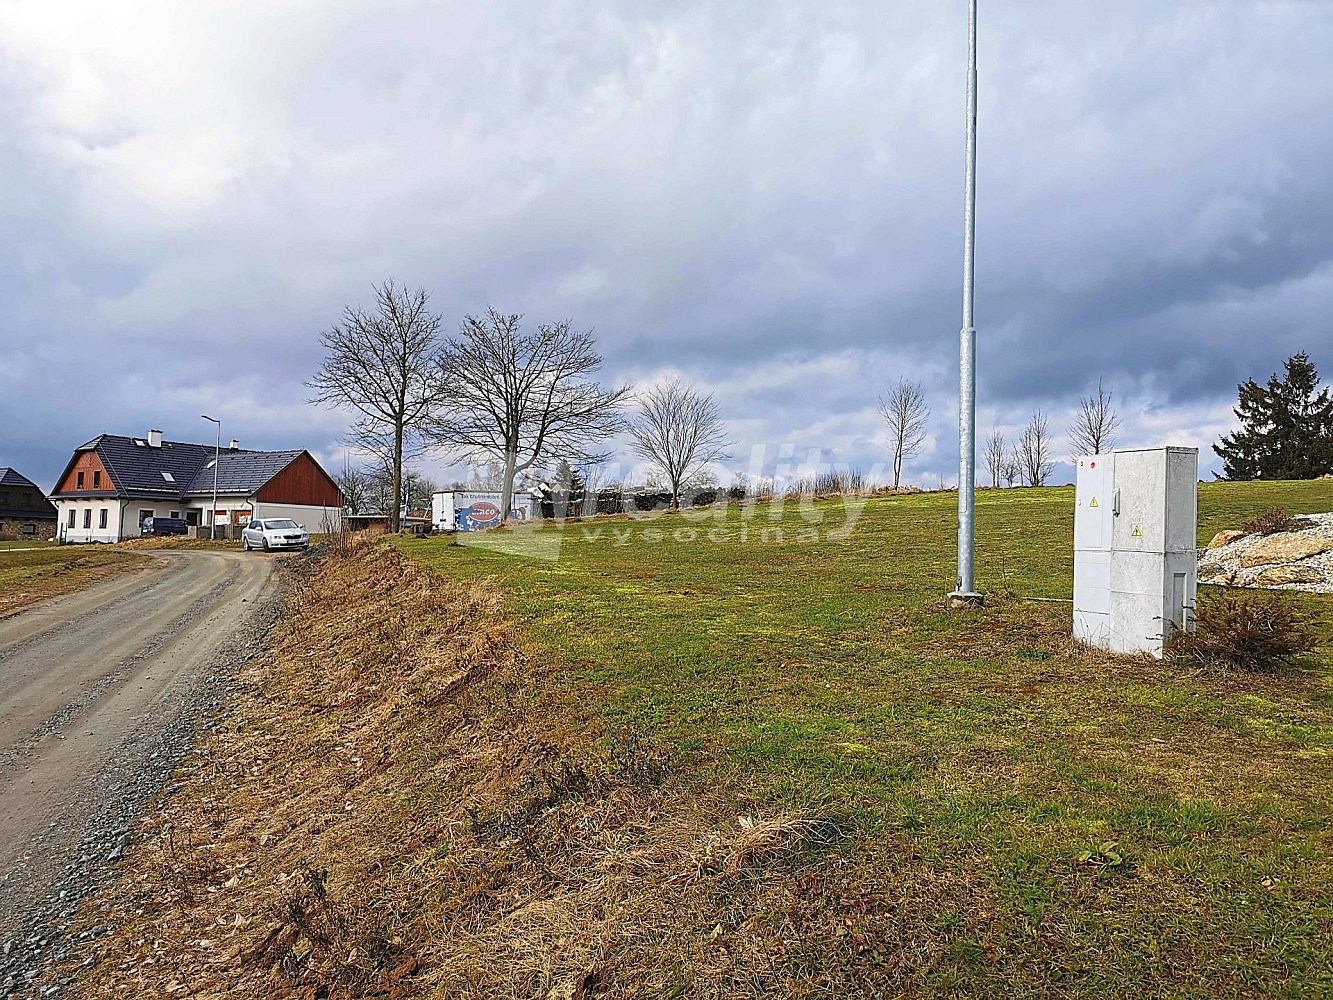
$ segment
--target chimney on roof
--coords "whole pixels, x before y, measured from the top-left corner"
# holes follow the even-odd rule
[[[158,429],[150,429],[147,439],[149,447],[160,448],[162,445],[162,438],[163,432]]]
[[[229,443],[229,450],[238,450],[240,445],[239,444],[239,440],[235,439],[231,439]]]

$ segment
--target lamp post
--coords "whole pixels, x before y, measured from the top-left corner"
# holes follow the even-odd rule
[[[967,84],[966,159],[964,230],[963,325],[960,335],[959,473],[958,492],[958,570],[956,588],[949,596],[950,607],[972,607],[982,604],[983,596],[975,591],[974,574],[975,458],[975,378],[974,272],[977,104],[977,0],[969,0],[969,60]]]
[[[213,496],[212,509],[210,515],[210,540],[216,540],[216,519],[218,496],[218,469],[220,461],[220,420],[207,415],[201,415],[202,418],[215,424],[216,436],[213,484]]]

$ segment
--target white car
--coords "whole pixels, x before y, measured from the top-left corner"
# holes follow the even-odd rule
[[[304,527],[287,518],[253,520],[242,532],[242,548],[247,551],[257,548],[267,551],[288,549],[305,550],[309,544],[309,536]]]

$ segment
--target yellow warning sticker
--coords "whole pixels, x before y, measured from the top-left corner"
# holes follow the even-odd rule
[[[1141,537],[1142,533],[1139,526],[1135,525],[1132,530],[1131,535],[1135,537]]]
[[[1097,498],[1093,497],[1090,502],[1089,507],[1098,507],[1099,505]]]

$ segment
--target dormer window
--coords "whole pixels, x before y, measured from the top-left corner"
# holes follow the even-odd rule
[[[166,471],[162,471],[161,475],[166,482],[174,483],[175,481],[174,477],[172,473]]]

